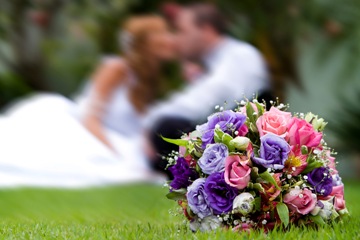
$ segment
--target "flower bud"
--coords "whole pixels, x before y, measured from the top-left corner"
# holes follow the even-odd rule
[[[305,120],[310,123],[311,123],[314,118],[317,117],[316,115],[310,112],[305,115]]]
[[[303,155],[307,155],[308,154],[308,150],[307,146],[303,145],[302,147],[301,145],[301,152]]]
[[[240,150],[246,150],[249,145],[250,141],[250,139],[246,137],[241,137],[239,136],[230,141],[230,144],[236,148]]]
[[[305,119],[307,122],[311,123],[313,127],[315,130],[320,132],[324,130],[324,129],[327,124],[327,122],[325,122],[323,118],[318,118],[318,116],[310,112],[311,113],[306,114]]]
[[[235,213],[239,213],[245,216],[253,211],[255,203],[255,200],[252,194],[245,192],[243,193],[242,193],[235,198],[233,202],[233,212]]]
[[[327,220],[331,219],[335,211],[334,206],[332,202],[332,199],[331,199],[327,201],[321,200],[318,201],[315,207],[311,212],[312,215],[314,216],[318,215],[326,221]]]

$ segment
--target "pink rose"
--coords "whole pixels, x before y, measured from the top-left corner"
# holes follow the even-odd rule
[[[225,170],[224,177],[227,184],[238,189],[244,189],[248,184],[250,180],[250,177],[251,169],[247,164],[248,160],[248,156],[244,156],[232,155],[233,156],[228,156],[225,161]]]
[[[345,209],[344,191],[344,185],[341,185],[337,186],[333,186],[333,189],[330,195],[330,196],[334,196],[334,206],[336,211],[339,211]]]
[[[263,114],[263,115],[259,117],[256,123],[260,136],[266,135],[268,133],[272,133],[281,137],[286,137],[287,129],[288,124],[291,118],[291,113],[282,111],[278,109],[275,107],[271,107],[271,109]]]
[[[295,117],[290,120],[290,121],[288,125],[288,130],[287,139],[290,145],[294,146],[295,145],[303,146],[304,145],[308,147],[318,147],[322,138],[322,133],[315,131],[312,125],[306,121]]]
[[[291,189],[289,193],[285,194],[283,201],[286,203],[290,210],[305,215],[312,211],[316,205],[317,199],[316,200],[316,195],[313,195],[311,191],[308,189],[302,189],[304,190],[298,189]]]

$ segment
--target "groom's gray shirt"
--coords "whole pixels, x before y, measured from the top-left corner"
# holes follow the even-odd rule
[[[213,112],[216,105],[222,106],[227,101],[226,108],[230,109],[236,105],[234,101],[246,97],[251,99],[253,94],[260,93],[269,88],[269,81],[265,64],[261,55],[258,50],[249,44],[230,38],[226,38],[213,49],[211,53],[204,58],[204,62],[208,71],[200,79],[196,80],[194,84],[189,85],[186,89],[171,96],[167,101],[157,104],[150,109],[149,113],[144,122],[146,128],[152,127],[155,122],[163,117],[174,116],[179,117],[183,117],[192,121],[196,121],[205,117]]]

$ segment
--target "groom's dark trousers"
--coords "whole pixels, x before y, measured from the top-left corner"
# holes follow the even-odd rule
[[[178,151],[179,147],[173,144],[167,142],[162,139],[161,136],[168,138],[174,139],[178,139],[185,133],[189,133],[195,129],[195,124],[188,120],[184,118],[172,117],[164,117],[156,123],[152,131],[151,136],[151,141],[156,152],[157,152],[157,156],[152,161],[152,166],[155,170],[159,171],[164,172],[171,178],[171,174],[165,170],[167,164],[167,160],[163,159],[162,156],[166,156],[173,151]]]

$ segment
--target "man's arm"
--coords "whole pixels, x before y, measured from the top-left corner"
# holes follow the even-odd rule
[[[167,101],[153,107],[149,112],[149,114],[145,121],[145,125],[148,129],[162,117],[171,116],[182,117],[194,121],[198,120],[205,117],[212,112],[215,105],[220,105],[227,101],[232,107],[235,100],[239,100],[245,96],[250,98],[252,94],[267,88],[268,84],[266,70],[261,55],[252,49],[241,53],[233,53],[229,56],[216,67],[214,71],[205,76],[194,84],[185,89],[185,91],[175,94]]]

